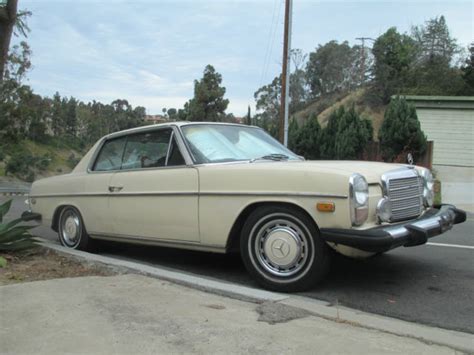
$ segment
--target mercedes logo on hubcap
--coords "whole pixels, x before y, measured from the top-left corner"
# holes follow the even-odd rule
[[[278,258],[283,258],[289,255],[290,249],[288,242],[283,239],[277,239],[272,243],[272,247],[273,255]]]

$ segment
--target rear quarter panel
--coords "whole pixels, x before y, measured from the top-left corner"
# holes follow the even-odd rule
[[[84,191],[84,186],[85,180],[83,174],[69,174],[38,180],[33,183],[30,193],[30,197],[31,211],[42,214],[42,224],[49,227],[51,226],[54,213],[57,207],[65,204],[74,206],[80,209],[80,202],[78,198],[74,199],[69,195],[81,193]]]

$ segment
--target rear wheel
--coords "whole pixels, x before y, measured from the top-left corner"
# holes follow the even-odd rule
[[[74,207],[70,206],[66,206],[60,212],[58,228],[59,239],[62,245],[68,248],[74,249],[85,250],[90,249],[92,243],[86,231],[80,212]]]
[[[314,223],[307,215],[294,208],[283,206],[265,206],[256,209],[246,221],[242,230],[241,241],[241,253],[244,264],[251,275],[264,287],[271,290],[283,292],[293,292],[305,290],[314,286],[323,279],[329,268],[330,253],[327,245],[321,239]]]

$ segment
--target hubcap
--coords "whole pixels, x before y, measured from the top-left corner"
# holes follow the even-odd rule
[[[79,240],[81,233],[80,222],[79,218],[75,213],[71,211],[67,211],[63,217],[62,232],[63,239],[65,243],[69,246],[75,246]]]
[[[295,231],[287,227],[278,227],[271,231],[264,240],[263,250],[269,262],[279,267],[284,268],[292,265],[298,260],[296,260],[301,254],[301,243]]]
[[[263,224],[258,231],[254,243],[255,254],[259,263],[267,271],[274,275],[280,276],[290,276],[299,272],[305,265],[308,258],[308,241],[306,235],[297,224],[285,219],[276,219]]]

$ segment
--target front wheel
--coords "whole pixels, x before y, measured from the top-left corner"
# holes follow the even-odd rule
[[[306,290],[314,286],[323,279],[329,269],[330,253],[327,245],[321,239],[314,223],[307,215],[294,208],[283,206],[265,206],[256,209],[249,217],[243,226],[241,238],[241,253],[243,261],[248,271],[256,280],[259,284],[268,289],[281,292],[293,292]]]

